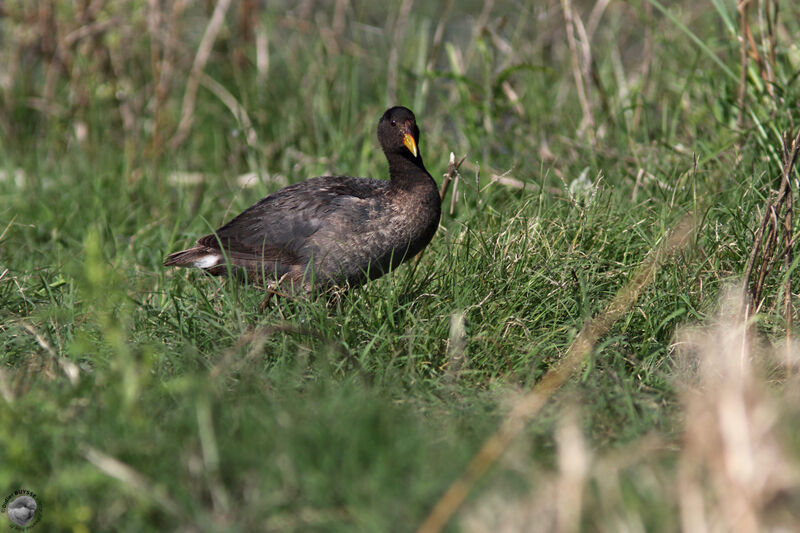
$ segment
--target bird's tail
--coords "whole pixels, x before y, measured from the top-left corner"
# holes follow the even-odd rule
[[[223,254],[218,250],[200,245],[170,254],[165,260],[164,265],[167,266],[192,267],[208,270],[226,263]]]

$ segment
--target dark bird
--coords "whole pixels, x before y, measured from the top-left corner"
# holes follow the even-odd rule
[[[214,275],[226,274],[230,268],[246,275],[248,279],[274,287],[278,285],[296,289],[324,288],[336,285],[356,285],[383,275],[418,253],[431,241],[440,220],[440,199],[435,182],[425,168],[418,148],[419,130],[413,113],[405,107],[392,107],[385,112],[378,123],[377,136],[389,165],[389,180],[340,176],[317,177],[286,187],[263,198],[213,233],[200,238],[194,247],[170,254],[164,265],[200,268]]]

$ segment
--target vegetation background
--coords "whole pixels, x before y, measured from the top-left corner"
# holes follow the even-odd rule
[[[800,529],[800,403],[792,323],[797,320],[795,189],[800,59],[800,4],[790,0],[589,2],[584,0],[418,2],[314,1],[8,0],[0,9],[0,498],[22,487],[38,494],[41,531],[510,531],[755,531]],[[420,260],[339,299],[284,300],[259,312],[259,290],[160,265],[166,254],[189,244],[271,190],[312,176],[335,173],[383,177],[387,168],[374,136],[377,119],[390,104],[405,104],[417,113],[426,166],[438,180],[448,169],[449,156],[465,157],[445,198],[441,228]],[[666,250],[668,237],[692,225],[691,238]]]

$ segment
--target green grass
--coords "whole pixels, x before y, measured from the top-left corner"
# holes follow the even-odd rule
[[[38,31],[61,39],[90,22],[70,4],[58,4],[51,20],[24,2],[12,2],[0,22],[1,61],[16,67],[0,84],[0,408],[0,499],[21,487],[40,495],[43,531],[413,531],[518,398],[559,362],[583,325],[604,309],[642,261],[687,213],[699,218],[693,242],[660,268],[650,286],[599,341],[579,373],[530,424],[501,461],[480,481],[447,530],[480,531],[501,515],[499,526],[527,522],[525,507],[540,509],[541,530],[555,530],[551,499],[565,490],[559,483],[564,444],[555,437],[572,416],[594,462],[583,482],[575,529],[610,532],[622,523],[651,532],[685,528],[677,486],[682,461],[704,456],[688,439],[692,411],[677,364],[676,332],[686,325],[706,324],[717,314],[720,288],[741,278],[767,198],[780,182],[780,132],[799,127],[797,59],[798,8],[782,1],[772,95],[753,64],[748,77],[745,120],[739,124],[737,13],[688,3],[610,3],[590,41],[596,80],[587,80],[595,127],[592,135],[577,133],[582,119],[560,2],[521,1],[496,6],[481,20],[482,2],[457,3],[451,8],[415,4],[405,24],[370,2],[343,2],[342,26],[335,25],[335,4],[307,12],[291,3],[255,9],[250,15],[268,39],[269,68],[259,80],[255,45],[241,26],[247,3],[233,3],[204,72],[234,96],[253,122],[256,141],[251,147],[236,115],[204,84],[199,88],[190,134],[180,147],[171,147],[191,65],[211,12],[192,3],[171,25],[167,11],[157,32],[148,25],[149,3],[104,4],[92,20],[113,22],[103,31],[65,46],[58,61]],[[285,183],[334,172],[384,177],[387,169],[375,138],[376,121],[388,104],[412,106],[422,131],[420,147],[430,173],[440,181],[451,152],[466,156],[455,201],[445,198],[441,227],[420,260],[333,301],[321,296],[272,304],[261,314],[259,290],[195,272],[164,269],[162,260]],[[780,365],[764,362],[777,419],[774,429],[790,465],[800,460],[796,405]],[[767,278],[764,304],[754,322],[768,343],[785,337],[780,272]],[[449,374],[452,317],[463,312],[466,364],[458,375]],[[166,54],[174,63],[159,104],[154,67]],[[800,487],[792,481],[776,506],[789,511]],[[593,3],[575,2],[576,15],[587,25]],[[176,172],[200,172],[200,184],[178,183]],[[242,188],[236,177],[257,172],[256,186]],[[525,189],[492,180],[505,172]],[[387,69],[394,52],[397,58],[396,86]],[[41,21],[32,39],[26,16]],[[583,175],[589,181],[583,194],[573,184]],[[762,521],[769,492],[754,513]]]

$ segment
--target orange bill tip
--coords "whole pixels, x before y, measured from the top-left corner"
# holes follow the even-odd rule
[[[416,158],[418,154],[417,146],[415,141],[413,137],[410,133],[405,133],[403,139],[403,143],[413,155]]]

